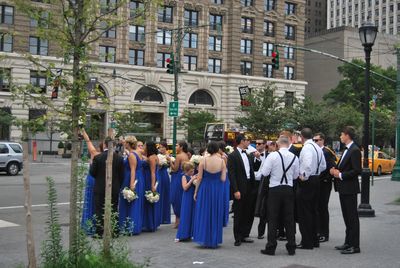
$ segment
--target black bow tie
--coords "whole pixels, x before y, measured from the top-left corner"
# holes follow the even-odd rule
[[[246,155],[246,150],[242,150],[241,153],[245,153]]]
[[[260,156],[264,156],[264,153],[261,153]]]

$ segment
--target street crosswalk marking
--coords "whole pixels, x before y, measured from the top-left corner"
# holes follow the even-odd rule
[[[0,228],[11,227],[15,227],[20,225],[14,223],[2,220],[0,220]]]

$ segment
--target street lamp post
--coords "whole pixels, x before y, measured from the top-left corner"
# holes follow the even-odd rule
[[[396,47],[397,61],[397,79],[396,88],[397,102],[396,123],[396,142],[395,146],[396,152],[396,161],[392,174],[392,181],[400,181],[400,47]]]
[[[374,44],[377,33],[377,27],[373,23],[369,22],[364,22],[359,29],[359,34],[361,42],[364,48],[366,65],[365,72],[365,85],[364,108],[364,114],[363,137],[362,143],[363,149],[363,162],[361,188],[361,202],[358,208],[358,212],[360,217],[375,217],[375,212],[369,203],[370,183],[370,176],[371,172],[369,168],[368,158],[369,150],[369,108],[370,75],[370,63],[372,47]]]

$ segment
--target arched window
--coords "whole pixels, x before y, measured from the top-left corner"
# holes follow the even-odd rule
[[[143,86],[143,87],[139,89],[139,90],[136,94],[134,100],[139,101],[145,101],[160,102],[160,103],[164,101],[162,96],[160,92],[152,88],[147,86]]]
[[[189,104],[193,104],[196,105],[198,104],[203,105],[207,105],[214,106],[214,102],[211,96],[207,91],[203,90],[196,90],[191,96],[189,100]]]

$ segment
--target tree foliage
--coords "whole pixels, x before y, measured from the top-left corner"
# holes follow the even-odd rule
[[[205,127],[207,123],[217,122],[218,121],[213,113],[205,111],[190,111],[189,109],[185,109],[182,114],[178,120],[178,127],[181,129],[187,130],[187,140],[190,144],[196,141],[202,141],[204,138],[204,133]]]
[[[113,113],[113,116],[115,124],[115,128],[117,136],[124,136],[130,133],[143,133],[148,132],[153,130],[154,128],[149,122],[148,126],[143,124],[148,121],[145,113],[140,112],[136,106],[132,105],[128,107],[126,111],[118,111]]]

